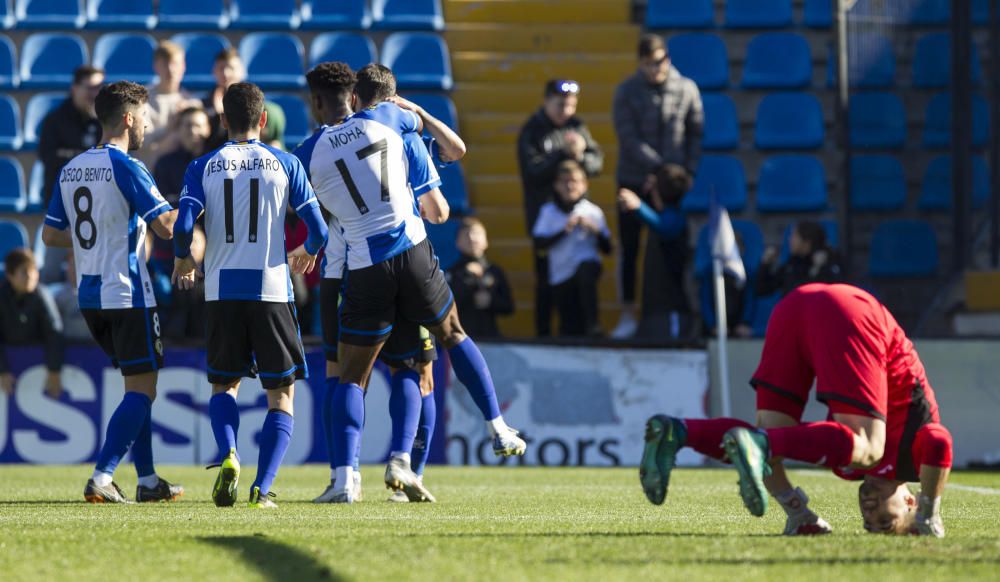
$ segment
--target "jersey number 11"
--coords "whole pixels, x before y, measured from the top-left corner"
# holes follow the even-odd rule
[[[249,208],[249,222],[248,241],[251,243],[257,243],[259,206],[259,178],[250,178],[250,185]],[[234,180],[228,178],[224,180],[224,195],[225,217],[226,243],[235,243],[234,220]]]

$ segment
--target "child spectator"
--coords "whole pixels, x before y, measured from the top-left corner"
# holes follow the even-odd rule
[[[768,247],[763,256],[756,283],[756,292],[758,296],[767,296],[779,291],[783,296],[800,285],[815,282],[834,283],[842,280],[842,269],[836,252],[828,245],[826,231],[819,222],[804,220],[796,224],[789,239],[789,256],[785,262],[779,262],[779,251],[774,247]]]
[[[547,250],[549,258],[549,282],[553,287],[553,296],[560,319],[560,336],[598,336],[602,334],[598,319],[598,283],[602,269],[599,253],[609,254],[612,249],[610,234],[603,211],[595,204],[584,198],[588,188],[587,176],[581,165],[573,160],[565,160],[558,165],[554,186],[556,196],[554,200],[543,205],[533,229],[536,248]]]
[[[481,221],[473,217],[467,217],[462,220],[456,239],[456,245],[462,257],[450,268],[446,275],[452,289],[462,325],[468,334],[477,338],[496,338],[501,336],[496,320],[498,315],[511,315],[514,311],[514,303],[511,289],[504,272],[500,267],[489,262],[485,256],[489,245],[486,230]]]

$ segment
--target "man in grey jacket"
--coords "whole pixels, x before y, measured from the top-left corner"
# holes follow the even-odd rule
[[[614,98],[613,111],[614,123],[619,145],[617,176],[618,186],[639,193],[646,201],[655,187],[655,176],[662,167],[668,165],[681,165],[693,179],[701,154],[704,118],[701,96],[695,83],[682,75],[671,65],[664,40],[659,35],[648,34],[641,36],[638,48],[639,70],[619,85]],[[621,245],[620,280],[623,308],[621,319],[612,336],[618,338],[631,337],[638,327],[636,308],[636,274],[642,224],[634,214],[619,211],[618,218]]]

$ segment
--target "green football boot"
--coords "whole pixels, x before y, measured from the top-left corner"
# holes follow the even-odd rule
[[[645,443],[639,471],[641,483],[645,494],[651,503],[658,505],[664,504],[669,484],[670,474],[675,465],[677,453],[685,444],[687,433],[684,423],[679,419],[663,415],[655,415],[646,422]]]
[[[763,432],[737,427],[726,432],[723,438],[723,446],[729,459],[739,473],[740,494],[745,505],[752,515],[760,517],[766,513],[768,505],[768,493],[762,480],[772,473],[767,461],[770,455],[767,435]]]
[[[278,508],[278,505],[271,499],[277,496],[271,491],[266,494],[261,494],[259,486],[253,486],[250,493],[249,504],[249,508],[274,509]]]
[[[217,467],[220,469],[212,491],[212,499],[217,507],[230,507],[234,505],[237,499],[237,489],[240,471],[240,464],[235,449],[230,449],[228,454],[221,464],[208,466],[209,469]]]

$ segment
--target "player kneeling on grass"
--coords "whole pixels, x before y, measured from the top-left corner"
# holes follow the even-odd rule
[[[106,438],[98,456],[96,468],[83,493],[90,503],[125,503],[129,501],[111,477],[123,456],[131,449],[139,479],[135,501],[171,501],[183,494],[183,488],[158,477],[154,469],[151,436],[151,406],[156,396],[157,370],[163,366],[163,350],[158,316],[145,258],[145,231],[147,223],[159,237],[170,240],[176,213],[161,196],[145,166],[125,152],[138,150],[143,144],[148,93],[144,87],[125,81],[103,86],[94,103],[105,141],[75,157],[63,168],[45,218],[43,240],[48,246],[72,247],[81,312],[94,338],[124,376],[125,395],[109,421]]]
[[[809,509],[806,493],[790,484],[781,461],[785,458],[828,467],[844,479],[862,479],[859,501],[865,529],[869,532],[945,536],[939,505],[952,462],[952,436],[940,422],[937,402],[915,348],[886,308],[866,291],[847,285],[808,284],[791,292],[776,306],[767,329],[761,361],[751,383],[757,389],[757,430],[741,420],[725,418],[702,420],[653,416],[647,423],[646,442],[639,474],[645,493],[654,504],[663,504],[678,449],[687,446],[712,458],[731,461],[739,473],[740,493],[751,514],[762,517],[768,506],[768,492],[778,500],[787,514],[785,535],[820,534],[831,532],[829,524]],[[830,420],[803,424],[800,418],[815,379],[818,399],[830,408]],[[911,494],[905,482],[919,480],[922,488],[918,500]]]

